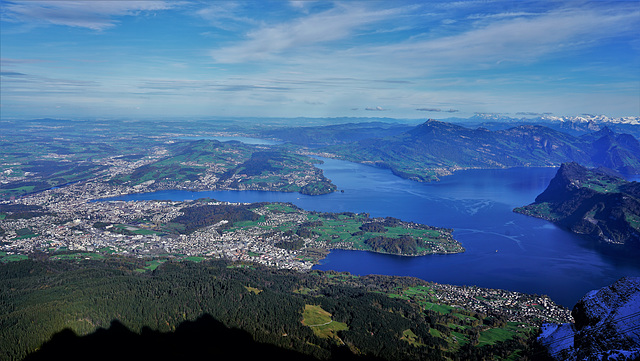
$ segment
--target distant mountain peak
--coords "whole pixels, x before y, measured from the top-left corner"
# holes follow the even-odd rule
[[[434,119],[429,119],[422,124],[427,126],[432,125],[444,125],[451,124],[446,122]]]
[[[479,113],[467,119],[471,121],[487,121],[510,122],[530,122],[553,123],[569,123],[616,124],[640,125],[640,117],[635,116],[617,117],[610,117],[603,115],[584,114],[577,116],[557,116],[546,114],[542,114],[536,117],[514,117],[509,115],[486,113]]]
[[[414,136],[418,136],[426,134],[432,134],[437,131],[441,131],[456,129],[464,130],[469,131],[470,129],[457,125],[447,122],[432,119],[428,119],[427,121],[415,127],[406,133]]]
[[[607,126],[603,126],[600,130],[594,133],[594,135],[601,136],[614,136],[616,133]]]

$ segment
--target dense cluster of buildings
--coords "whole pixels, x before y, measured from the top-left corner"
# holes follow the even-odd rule
[[[434,293],[433,297],[444,304],[457,305],[467,310],[472,310],[477,313],[488,315],[495,313],[507,318],[508,322],[522,322],[538,324],[545,322],[556,322],[561,323],[572,322],[571,311],[556,304],[547,296],[533,295],[498,289],[491,289],[475,287],[440,284],[433,284]]]
[[[97,194],[115,196],[127,190],[115,190],[101,183],[75,184],[64,188],[42,192],[19,200],[23,204],[44,206],[34,217],[13,219],[9,217],[1,222],[4,233],[0,238],[0,250],[12,253],[29,253],[37,250],[46,252],[63,250],[113,253],[141,257],[153,257],[161,255],[186,256],[201,256],[239,260],[248,260],[279,268],[310,269],[314,263],[299,258],[297,252],[280,248],[274,245],[283,239],[262,236],[265,230],[259,227],[226,231],[221,230],[221,223],[205,227],[189,234],[168,234],[162,231],[160,226],[181,215],[180,209],[189,206],[190,202],[162,201],[90,201]],[[281,214],[273,214],[274,219],[269,218],[269,224],[284,221]],[[299,215],[289,214],[286,221],[296,221]]]

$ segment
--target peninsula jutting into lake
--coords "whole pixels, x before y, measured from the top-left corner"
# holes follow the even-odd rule
[[[640,182],[630,182],[608,169],[597,169],[589,170],[576,163],[566,163],[561,166],[545,191],[536,198],[535,202],[527,206],[516,208],[516,212],[549,220],[566,228],[575,233],[587,236],[615,247],[623,248],[627,251],[636,252],[640,249]]]

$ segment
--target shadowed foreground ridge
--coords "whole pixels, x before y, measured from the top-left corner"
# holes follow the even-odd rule
[[[27,356],[24,360],[31,361],[61,359],[68,360],[139,360],[143,359],[164,360],[194,359],[199,356],[217,360],[228,360],[233,358],[242,360],[263,358],[267,356],[280,360],[290,360],[313,361],[319,359],[298,352],[254,341],[249,333],[238,329],[228,328],[207,313],[194,321],[186,321],[180,324],[174,332],[164,333],[145,327],[140,334],[133,332],[117,320],[113,321],[108,329],[101,328],[89,335],[79,336],[68,328],[56,334],[37,351]],[[332,354],[331,359],[378,360],[374,358],[365,358],[354,355],[349,352],[336,349]]]
[[[543,326],[539,341],[546,349],[549,355],[555,360],[616,360],[623,361],[640,359],[640,336],[638,332],[640,328],[640,277],[624,277],[611,285],[588,293],[575,305],[572,311],[575,323],[549,324]]]

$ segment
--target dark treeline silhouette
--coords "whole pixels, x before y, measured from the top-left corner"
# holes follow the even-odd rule
[[[180,324],[174,332],[159,332],[146,327],[139,333],[133,332],[117,320],[112,321],[108,329],[100,328],[95,332],[85,336],[79,336],[68,328],[56,334],[37,351],[26,357],[24,361],[66,360],[70,361],[81,360],[193,360],[201,358],[212,360],[229,360],[234,359],[245,360],[274,359],[284,361],[318,361],[318,358],[288,349],[254,341],[250,334],[242,330],[229,328],[208,314],[200,317],[194,321],[186,321]],[[337,347],[332,351],[331,359],[340,360],[377,360],[373,358],[359,357]]]

